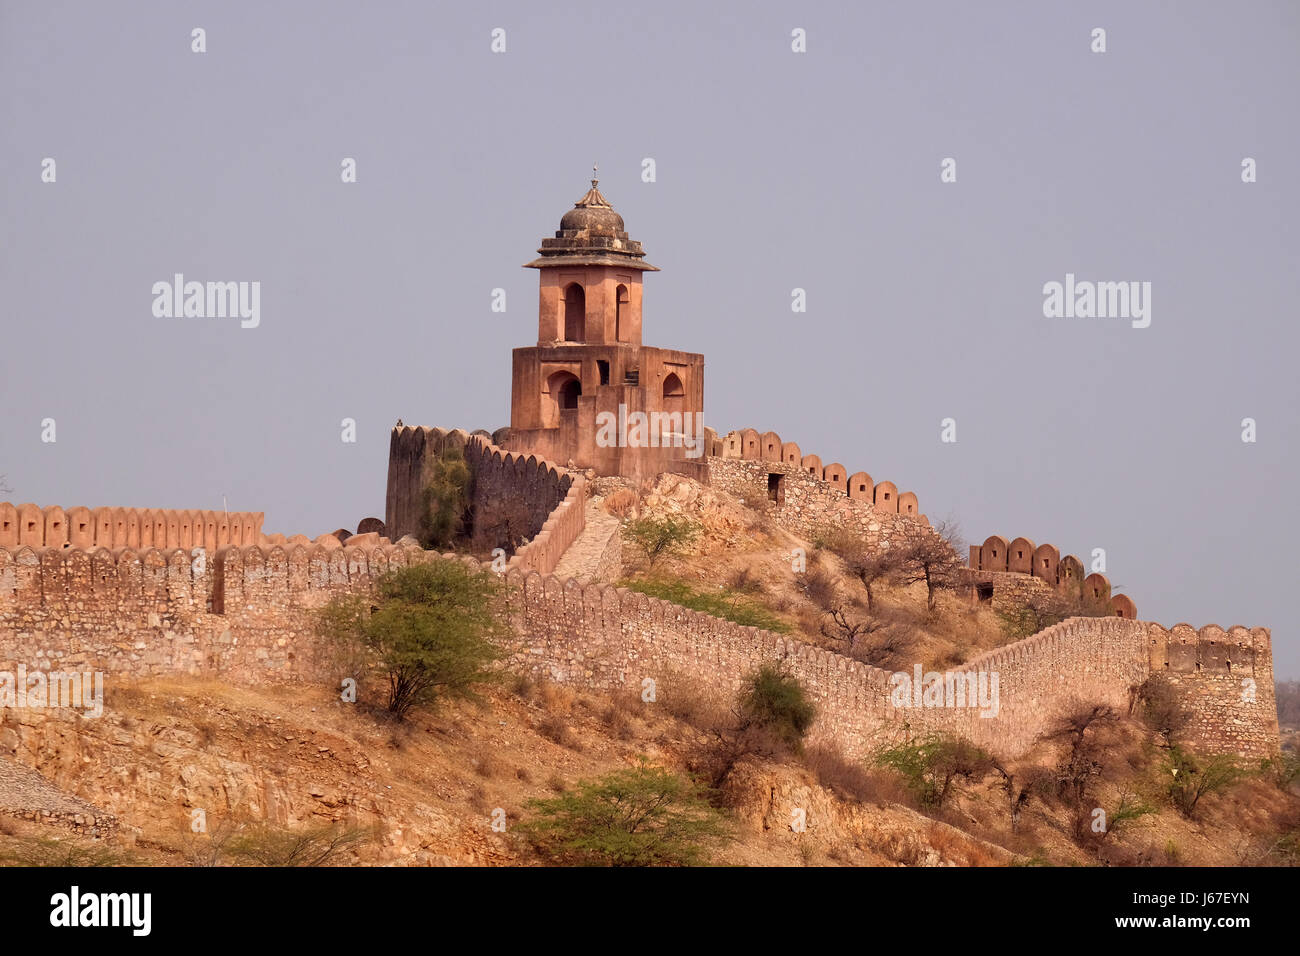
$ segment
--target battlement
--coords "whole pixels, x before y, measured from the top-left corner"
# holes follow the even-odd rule
[[[256,544],[262,540],[263,512],[240,512],[100,507],[96,508],[47,506],[43,508],[31,503],[15,505],[0,501],[0,547],[11,548],[20,546],[62,548],[179,548],[204,547],[210,549],[232,545]]]
[[[1107,576],[1097,572],[1086,574],[1082,561],[1075,555],[1061,556],[1058,548],[1050,544],[1036,545],[1030,538],[1018,537],[1010,541],[999,535],[991,535],[983,544],[970,546],[968,564],[971,570],[979,573],[970,575],[970,583],[978,600],[999,603],[999,591],[1010,591],[1019,598],[1034,591],[1014,576],[1033,578],[1043,582],[1049,587],[1083,597],[1090,601],[1107,606],[1118,617],[1135,621],[1137,617],[1136,603],[1126,594],[1112,594],[1112,586]]]
[[[921,516],[917,495],[911,492],[900,493],[896,485],[889,481],[875,482],[865,470],[849,474],[844,466],[837,461],[823,466],[821,457],[814,454],[804,454],[794,442],[782,442],[780,435],[771,431],[759,434],[753,427],[729,432],[721,439],[713,429],[706,429],[706,439],[709,455],[716,457],[780,463],[800,469],[818,480],[824,481],[835,490],[853,499],[870,503],[877,511]]]

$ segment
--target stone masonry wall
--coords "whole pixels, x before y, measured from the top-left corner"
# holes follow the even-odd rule
[[[434,462],[447,446],[462,448],[471,475],[470,498],[474,517],[473,546],[485,550],[500,547],[509,550],[521,541],[527,542],[514,553],[510,565],[550,573],[568,546],[580,535],[585,523],[585,479],[536,456],[508,452],[480,435],[471,435],[461,430],[404,426],[392,429],[387,483],[385,524],[389,538],[395,540],[418,531],[422,493],[431,477]]]
[[[683,677],[727,696],[763,661],[782,661],[809,690],[822,711],[813,733],[860,757],[876,744],[928,726],[957,732],[1004,755],[1025,751],[1061,708],[1074,700],[1128,707],[1132,690],[1154,670],[1168,674],[1183,692],[1197,746],[1251,755],[1274,752],[1278,737],[1268,630],[1173,628],[1115,618],[1076,618],[970,661],[963,670],[999,673],[999,714],[982,718],[974,708],[911,708],[892,705],[888,673],[788,637],[732,624],[621,588],[579,584],[515,567],[506,573],[511,621],[521,641],[515,665],[561,682],[599,688],[639,686],[644,677],[656,678],[662,694],[672,693]],[[0,670],[99,670],[107,683],[119,678],[169,674],[203,675],[240,683],[316,681],[330,676],[327,658],[309,614],[338,592],[369,589],[377,574],[414,562],[454,558],[405,546],[225,548],[200,563],[187,551],[0,549]]]
[[[868,500],[850,498],[843,492],[792,463],[713,457],[708,459],[711,485],[732,494],[751,505],[770,502],[770,514],[777,523],[799,535],[809,537],[829,528],[844,528],[857,533],[878,547],[887,548],[892,539],[918,524],[929,524],[924,516],[880,511]],[[781,474],[774,501],[769,490],[769,477],[773,474]]]
[[[1153,649],[1189,646],[1156,624],[1113,618],[1074,618],[967,662],[960,672],[998,673],[998,714],[983,718],[975,708],[895,707],[891,701],[889,673],[789,637],[737,625],[627,590],[511,573],[512,624],[526,643],[519,656],[520,665],[553,680],[598,688],[639,687],[646,677],[655,679],[659,694],[670,694],[685,681],[729,697],[738,691],[744,678],[765,662],[782,662],[815,698],[820,711],[812,736],[836,741],[850,756],[861,757],[881,742],[896,740],[924,728],[956,732],[1006,757],[1026,751],[1062,710],[1076,703],[1105,703],[1127,713],[1135,690],[1150,674]],[[1259,756],[1277,751],[1278,735],[1268,630],[1236,628],[1235,639],[1244,642],[1236,682],[1252,676],[1257,699],[1247,704],[1221,678],[1180,671],[1187,708],[1194,716],[1194,744],[1201,749]],[[1203,628],[1196,642],[1203,643],[1218,628]]]

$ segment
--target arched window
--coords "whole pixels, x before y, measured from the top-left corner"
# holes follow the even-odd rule
[[[578,398],[581,394],[581,385],[578,379],[571,377],[562,384],[558,398],[559,405],[562,410],[569,409],[576,409],[578,405]]]
[[[582,286],[577,283],[572,283],[565,290],[564,341],[579,342],[585,341],[585,293]]]
[[[546,390],[543,395],[543,427],[554,428],[560,426],[562,411],[577,409],[578,399],[582,392],[581,381],[572,372],[561,370],[553,373],[547,380]]]
[[[629,299],[628,286],[619,284],[616,290],[616,317],[615,338],[616,342],[624,341],[624,330],[623,323],[628,313]]]
[[[664,398],[683,398],[685,393],[683,384],[680,378],[674,373],[669,373],[664,380],[662,393]]]

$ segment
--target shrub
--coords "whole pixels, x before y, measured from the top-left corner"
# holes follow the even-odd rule
[[[839,751],[829,747],[820,746],[809,748],[804,757],[805,765],[812,771],[820,785],[842,798],[862,802],[878,802],[888,795],[888,789],[862,764],[848,759]]]
[[[803,739],[816,718],[816,708],[799,682],[774,665],[763,665],[759,671],[748,679],[740,697],[739,710],[743,725],[760,727],[772,733],[793,752],[801,752]]]
[[[707,862],[710,849],[726,840],[730,832],[725,820],[708,804],[699,788],[687,779],[642,762],[639,766],[615,771],[593,781],[580,781],[573,790],[553,798],[529,800],[527,807],[534,815],[516,828],[547,859],[561,864],[612,866],[685,866]]]
[[[1269,779],[1283,792],[1289,791],[1294,783],[1300,778],[1300,756],[1294,753],[1284,752],[1262,760],[1260,764],[1260,770]]]
[[[567,723],[561,718],[554,716],[548,716],[538,725],[538,733],[542,736],[563,747],[577,751],[581,751],[581,744],[573,735]]]
[[[665,516],[660,518],[648,517],[629,522],[622,532],[645,556],[648,567],[652,567],[660,558],[683,550],[699,536],[699,530],[695,524],[684,518]]]
[[[1167,746],[1173,746],[1175,736],[1186,726],[1186,714],[1180,705],[1176,689],[1172,683],[1162,674],[1152,674],[1138,689],[1137,697],[1141,707],[1141,718],[1149,728],[1162,736]]]
[[[908,790],[923,808],[940,809],[951,796],[958,781],[980,781],[994,768],[991,756],[964,738],[943,734],[932,734],[877,751],[875,758],[877,764],[898,774]]]
[[[1225,790],[1242,778],[1243,772],[1234,759],[1227,756],[1199,757],[1175,745],[1170,751],[1170,779],[1168,794],[1174,806],[1187,817],[1192,817],[1200,800],[1209,794]]]
[[[719,714],[708,729],[714,743],[697,757],[695,769],[706,774],[716,799],[721,797],[721,788],[737,763],[748,757],[777,758],[801,752],[803,739],[815,719],[816,710],[799,682],[772,665],[766,665],[747,679],[734,707],[729,714]]]
[[[422,492],[418,537],[424,549],[447,550],[463,530],[468,506],[468,489],[471,475],[461,448],[448,445],[434,462],[430,480]]]
[[[231,856],[243,859],[247,864],[277,867],[323,866],[345,848],[374,840],[373,832],[364,828],[335,825],[311,826],[295,830],[287,830],[264,825],[254,825],[233,837],[225,847]]]
[[[500,582],[490,573],[472,569],[456,561],[436,560],[392,571],[377,580],[374,607],[363,596],[338,596],[319,612],[318,629],[335,640],[365,649],[388,682],[387,709],[400,721],[415,705],[430,705],[445,697],[475,697],[473,687],[494,678],[490,666],[502,656],[493,639],[505,634],[496,613]]]

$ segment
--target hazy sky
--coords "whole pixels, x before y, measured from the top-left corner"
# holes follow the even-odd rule
[[[591,162],[599,161],[601,188],[662,272],[646,276],[645,342],[706,354],[706,422],[721,431],[750,425],[917,494],[928,516],[957,518],[968,538],[1023,535],[1084,557],[1104,547],[1111,582],[1133,597],[1144,620],[1272,626],[1279,675],[1300,676],[1296,612],[1297,308],[1300,5],[1281,3],[716,4],[0,2],[0,288],[4,310],[0,466],[16,503],[204,508],[265,510],[265,530],[315,535],[383,512],[389,428],[394,422],[493,429],[509,423],[510,348],[536,342],[536,272],[520,268],[587,187]],[[1044,282],[1078,280],[1151,282],[1151,326],[1139,330],[1123,319],[1043,317]],[[261,320],[155,318],[152,287],[180,272],[189,280],[261,282]],[[341,183],[343,158],[356,158],[358,183]],[[939,182],[943,158],[956,159],[957,182]],[[956,419],[957,443],[940,442],[942,419]],[[1258,182],[1242,183],[1242,158],[1256,159]],[[1107,53],[1090,52],[1094,27],[1106,29]],[[341,419],[356,419],[357,442],[341,442]],[[807,313],[791,312],[793,288],[806,289]],[[205,29],[207,53],[191,53],[193,28]],[[806,29],[807,53],[791,52],[793,29]],[[1242,443],[1244,417],[1257,420],[1258,441]],[[490,311],[496,287],[507,290],[507,312]],[[56,183],[41,182],[44,158],[56,160]],[[644,158],[655,159],[657,182],[641,181]],[[496,27],[505,30],[506,53],[490,51]],[[56,442],[41,441],[45,418],[56,420]]]

